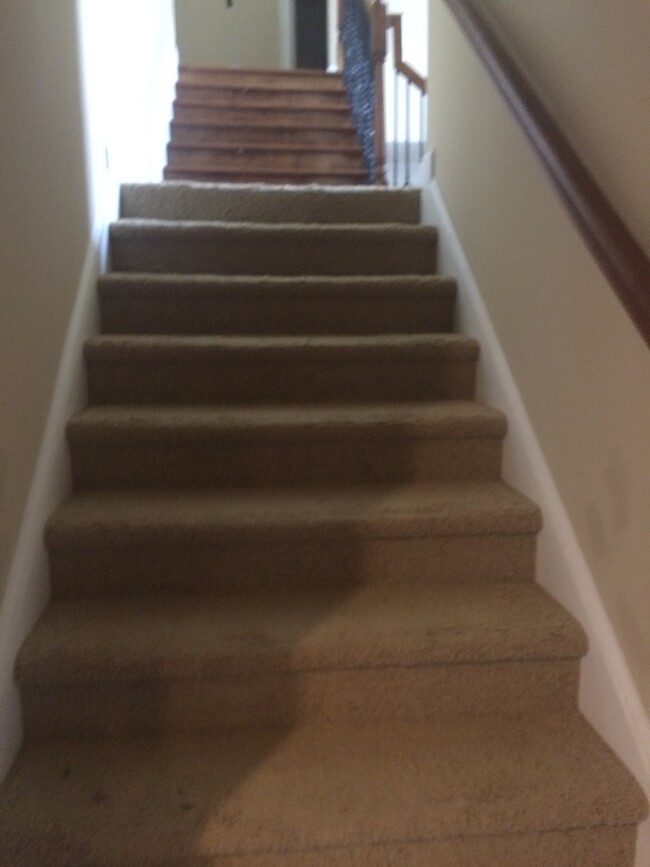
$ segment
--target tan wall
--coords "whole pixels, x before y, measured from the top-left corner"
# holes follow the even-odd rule
[[[224,0],[176,0],[176,29],[181,63],[188,65],[219,66],[234,66],[260,68],[277,68],[282,65],[280,39],[280,14],[277,0],[235,0],[232,8],[227,8]]]
[[[431,129],[436,148],[438,181],[551,470],[645,704],[650,709],[650,470],[650,354],[599,272],[527,144],[441,1],[431,0],[433,42],[430,53],[430,79],[433,87]],[[547,0],[543,3],[517,3],[489,0],[524,60],[547,91],[575,141],[650,253],[649,173],[647,160],[650,126],[647,83],[650,79],[650,8],[644,0],[594,0]],[[545,57],[552,61],[552,71],[547,71]]]
[[[0,6],[0,29],[3,45],[0,55],[0,170],[1,176],[0,215],[0,596],[4,590],[7,571],[12,557],[51,398],[52,387],[88,241],[85,168],[74,0],[5,0]]]
[[[504,35],[517,54],[528,74],[552,107],[555,115],[594,175],[604,187],[614,205],[624,213],[626,221],[650,254],[650,53],[648,49],[650,34],[650,3],[646,0],[551,0],[541,2],[508,2],[504,0],[484,0],[484,5],[498,21]]]

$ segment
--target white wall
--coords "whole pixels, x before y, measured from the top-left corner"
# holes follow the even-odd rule
[[[11,759],[19,738],[20,724],[12,673],[16,648],[44,597],[42,587],[34,602],[25,600],[23,567],[17,564],[19,538],[45,428],[60,355],[91,233],[84,166],[83,124],[74,0],[61,0],[56,5],[47,0],[5,0],[0,6],[0,30],[4,42],[0,54],[0,175],[0,555],[0,777]]]
[[[224,0],[176,0],[176,27],[181,64],[195,66],[223,66],[259,68],[279,68],[286,64],[287,52],[283,49],[280,25],[292,11],[281,6],[282,0],[235,0],[232,7],[228,9]]]
[[[107,4],[89,0],[77,0],[79,15],[81,66],[86,117],[88,174],[95,213],[101,213],[109,219],[114,216],[117,191],[121,182],[162,180],[178,63],[175,32],[173,0],[112,0]],[[104,206],[101,199],[105,196],[109,197]]]
[[[590,652],[583,668],[581,706],[650,790],[650,548],[647,529],[650,521],[650,353],[591,256],[525,138],[441,0],[432,0],[430,75],[433,143],[435,147],[437,186],[509,370],[528,427],[555,495],[547,497],[546,527],[540,539],[539,580],[581,619],[590,637]],[[648,142],[650,138],[650,107],[647,84],[650,79],[650,6],[640,0],[621,0],[616,4],[570,0],[547,0],[543,3],[508,3],[485,0],[544,96],[646,250],[650,253]],[[506,465],[520,485],[535,475],[527,455]],[[472,317],[461,302],[461,324],[472,329]],[[545,496],[544,486],[534,484],[524,490]],[[650,844],[637,862],[650,864]]]
[[[160,179],[177,63],[171,0],[139,0],[138,5],[121,0],[102,5],[94,0],[5,0],[0,7],[0,29],[6,42],[0,55],[0,109],[3,119],[0,152],[3,191],[0,200],[0,300],[0,405],[2,409],[0,431],[0,507],[3,525],[0,558],[0,779],[11,762],[21,739],[20,707],[12,673],[16,653],[46,601],[48,593],[47,563],[43,543],[43,528],[49,514],[69,488],[65,426],[68,417],[85,400],[81,348],[84,337],[94,329],[96,320],[95,280],[103,258],[108,221],[116,215],[119,181]]]
[[[429,0],[388,0],[387,5],[389,14],[402,14],[402,50],[403,60],[412,66],[425,79],[428,73],[428,8]],[[394,30],[388,32],[388,56],[385,72],[385,96],[386,136],[387,142],[406,141],[406,91],[403,76],[399,76],[398,93],[399,101],[397,115],[397,139],[395,131],[395,86],[393,41],[394,43]],[[420,118],[421,102],[419,92],[410,86],[410,139],[418,142],[420,134]],[[426,134],[426,122],[424,128]]]

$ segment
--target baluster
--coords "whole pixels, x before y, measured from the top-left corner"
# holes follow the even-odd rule
[[[397,188],[398,182],[398,161],[399,120],[399,78],[397,69],[395,67],[394,72],[394,123],[393,146],[393,186]]]
[[[426,115],[426,94],[421,92],[420,99],[420,130],[419,153],[419,159],[421,162],[424,156],[425,146],[426,125],[425,121]]]
[[[409,80],[405,78],[406,85],[405,92],[405,142],[404,146],[405,150],[405,178],[404,187],[410,187],[410,137],[410,96],[411,98],[410,84]]]

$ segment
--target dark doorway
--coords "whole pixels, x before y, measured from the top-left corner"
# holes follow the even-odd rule
[[[327,69],[327,0],[295,0],[296,44],[296,68],[304,68]]]

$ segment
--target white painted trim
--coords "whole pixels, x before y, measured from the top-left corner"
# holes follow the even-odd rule
[[[22,727],[20,701],[13,674],[15,660],[20,647],[42,612],[49,598],[49,581],[46,551],[43,542],[44,527],[50,514],[66,495],[70,487],[69,462],[65,434],[66,424],[71,415],[86,404],[85,377],[81,361],[83,340],[89,335],[97,332],[98,319],[96,285],[98,275],[105,259],[108,227],[106,223],[95,228],[88,246],[82,269],[75,303],[67,330],[43,437],[13,559],[8,573],[6,589],[0,614],[0,781],[4,778],[16,755],[22,739]]]
[[[338,72],[338,46],[339,32],[338,9],[338,0],[327,0],[327,42],[328,72]]]
[[[296,64],[296,45],[295,22],[295,0],[278,0],[279,29],[280,39],[280,68],[285,69],[294,69]]]
[[[537,571],[539,583],[568,609],[582,625],[589,637],[589,651],[582,664],[579,703],[581,711],[637,778],[650,798],[650,722],[597,589],[595,581],[579,544],[526,410],[520,393],[503,351],[436,179],[423,186],[422,222],[438,224],[440,230],[439,269],[458,279],[458,329],[479,338],[481,351],[477,385],[477,398],[501,410],[508,416],[508,433],[504,447],[503,473],[505,480],[539,504],[544,516],[544,526],[538,538]],[[650,819],[641,825],[638,838],[636,867],[648,867],[650,863],[650,824]]]

